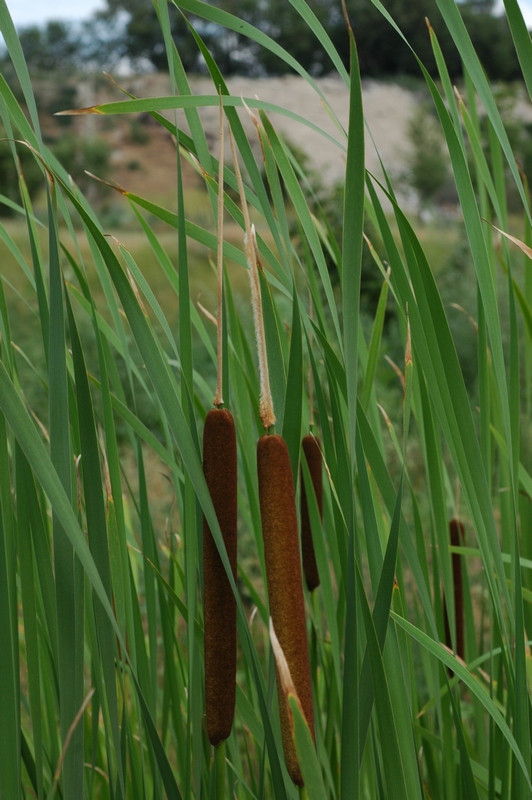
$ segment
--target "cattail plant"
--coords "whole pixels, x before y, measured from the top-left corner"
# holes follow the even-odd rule
[[[307,494],[301,469],[301,490],[300,503],[301,525],[301,544],[303,567],[307,588],[311,592],[320,585],[320,579],[315,554],[310,521]],[[322,455],[318,439],[312,434],[308,434],[303,438],[302,445],[303,453],[307,463],[320,515],[322,518],[323,510],[322,465]]]
[[[451,559],[452,565],[454,601],[456,632],[456,654],[459,658],[464,659],[465,652],[464,641],[464,611],[461,556],[457,553],[452,553]],[[452,547],[458,547],[462,545],[465,531],[463,523],[453,517],[449,524],[449,529],[450,543]],[[451,650],[452,646],[452,640],[448,613],[446,604],[444,604],[444,617],[446,644]]]
[[[249,271],[252,302],[260,372],[260,394],[259,413],[264,429],[270,432],[260,437],[257,447],[257,460],[259,500],[271,620],[287,663],[298,698],[311,733],[314,739],[314,724],[310,667],[307,638],[294,484],[287,444],[281,436],[272,432],[276,421],[270,387],[259,278],[260,261],[254,226],[250,224],[241,175],[233,144],[231,140],[246,230],[245,247]],[[289,774],[296,786],[303,786],[303,780],[298,761],[292,730],[290,711],[277,667],[276,672],[282,740]]]
[[[205,700],[207,734],[211,745],[216,746],[230,735],[234,714],[236,690],[236,601],[217,547],[208,524],[204,517],[203,530],[204,617]],[[222,407],[222,309],[223,183],[223,111],[220,105],[220,141],[218,219],[218,305],[217,328],[218,374],[216,394],[213,400],[214,408],[208,412],[205,422],[203,441],[203,468],[206,481],[219,523],[233,575],[236,576],[237,554],[237,455],[235,425],[230,411]]]

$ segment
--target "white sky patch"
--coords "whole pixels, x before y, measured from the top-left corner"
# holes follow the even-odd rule
[[[529,0],[521,0],[520,4],[523,15],[529,29],[532,28],[532,2]]]
[[[532,0],[519,0],[519,5],[520,5],[523,16],[528,27],[530,30],[532,27]],[[495,7],[497,13],[504,13],[504,4],[503,0],[497,0]]]
[[[61,0],[56,0],[52,3],[47,3],[40,0],[7,0],[7,5],[14,23],[17,27],[43,23],[50,20],[77,21],[87,19],[94,13],[106,7],[105,0]]]

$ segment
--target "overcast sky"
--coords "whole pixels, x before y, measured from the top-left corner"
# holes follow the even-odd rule
[[[105,0],[57,0],[48,2],[41,0],[7,0],[7,5],[16,26],[26,25],[44,22],[51,19],[80,20],[91,16],[94,11],[102,9],[106,6]]]
[[[106,6],[105,0],[55,0],[51,3],[40,0],[7,0],[7,4],[15,24],[19,26],[43,22],[50,19],[81,20],[88,17],[95,11]],[[527,23],[532,29],[532,0],[519,0]],[[502,0],[498,3],[502,8]]]

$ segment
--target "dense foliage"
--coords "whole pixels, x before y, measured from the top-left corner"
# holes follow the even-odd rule
[[[172,204],[157,203],[147,192],[114,187],[149,255],[142,269],[117,223],[103,222],[84,187],[76,148],[52,149],[45,137],[22,47],[1,0],[0,25],[18,82],[15,93],[0,79],[0,114],[10,155],[19,183],[20,205],[8,201],[17,218],[1,221],[0,358],[0,800],[453,800],[530,800],[532,796],[531,659],[532,597],[532,212],[527,181],[515,155],[520,144],[482,67],[454,0],[438,0],[443,20],[462,60],[463,92],[455,92],[434,28],[429,34],[439,79],[437,85],[419,60],[433,111],[422,109],[432,142],[439,123],[459,204],[460,252],[451,271],[439,275],[422,226],[401,207],[385,163],[380,177],[366,171],[367,136],[356,42],[348,22],[349,70],[303,0],[294,0],[304,25],[313,28],[349,91],[348,119],[338,120],[319,84],[274,39],[245,27],[252,53],[258,44],[297,68],[336,123],[332,134],[318,128],[322,148],[337,148],[346,164],[340,203],[319,202],[293,147],[277,131],[275,120],[294,111],[260,99],[232,95],[200,34],[221,22],[215,6],[184,0],[175,7],[205,15],[195,38],[212,82],[209,94],[194,94],[172,35],[173,20],[165,0],[156,2],[173,89],[166,97],[124,97],[77,111],[102,127],[117,115],[145,115],[172,139]],[[527,92],[532,96],[532,43],[515,0],[504,1]],[[220,144],[209,141],[199,112],[207,106],[220,114]],[[21,147],[31,155],[44,202],[32,202]],[[185,166],[201,184],[202,217],[195,216]],[[376,302],[363,308],[361,285],[371,276],[378,291]],[[427,204],[433,190],[416,165],[417,185]],[[384,331],[388,309],[394,310],[393,335]],[[177,109],[187,113],[187,131],[176,124]],[[96,146],[92,156],[105,171],[105,157]],[[313,119],[298,117],[297,124],[317,130]],[[221,141],[230,130],[232,159]],[[241,119],[253,114],[249,135]],[[225,16],[229,28],[244,24]]]

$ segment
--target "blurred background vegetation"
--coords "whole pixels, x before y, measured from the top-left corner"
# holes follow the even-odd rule
[[[126,58],[130,66],[142,69],[166,70],[167,66],[164,44],[156,14],[152,6],[142,0],[106,0],[106,8],[78,26],[54,20],[43,26],[29,26],[19,32],[28,65],[34,74],[88,69],[111,69]],[[316,49],[314,35],[305,27],[293,6],[284,0],[210,0],[210,4],[235,15],[271,36],[313,75],[320,76],[333,71],[333,65],[323,49]],[[419,68],[410,50],[370,0],[346,0],[347,11],[356,26],[361,74],[363,78],[388,78],[400,75],[419,76]],[[477,53],[490,79],[508,81],[521,78],[519,65],[505,16],[495,14],[495,0],[462,0],[459,7]],[[436,0],[385,0],[384,5],[433,76],[437,74],[434,58],[423,20],[428,19],[437,33],[451,79],[461,76],[461,64],[458,52],[442,20]],[[190,15],[191,20],[206,43],[224,75],[239,74],[262,76],[283,74],[290,69],[285,62],[243,36]],[[348,43],[340,5],[326,0],[310,0],[309,6],[325,29],[347,67]],[[170,7],[172,33],[185,69],[190,72],[201,71],[204,65],[184,18],[175,7]],[[9,69],[9,62],[4,52],[0,67]]]

